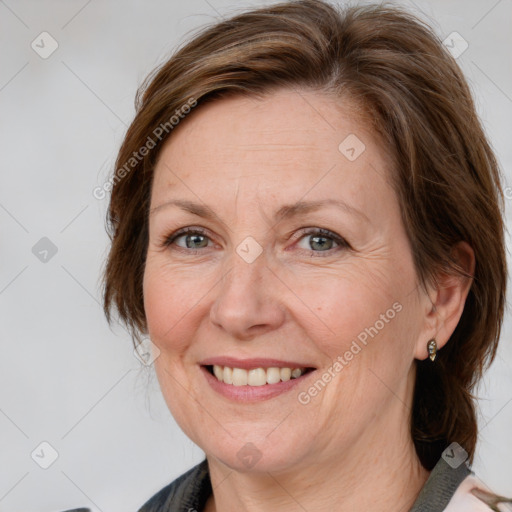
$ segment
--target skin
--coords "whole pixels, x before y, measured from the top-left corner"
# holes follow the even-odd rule
[[[409,430],[416,360],[428,357],[426,343],[435,336],[439,349],[445,344],[458,323],[471,282],[467,279],[439,276],[438,286],[423,289],[418,282],[396,195],[389,183],[391,162],[377,139],[347,103],[316,91],[283,89],[268,94],[264,99],[233,97],[202,106],[182,121],[160,153],[153,182],[147,259],[144,277],[144,302],[150,337],[161,352],[154,365],[167,405],[181,428],[206,453],[214,492],[207,504],[206,511],[386,511],[409,510],[429,475],[417,458]],[[262,357],[304,361],[317,368],[314,378],[309,377],[289,392],[259,403],[235,403],[212,390],[197,364],[204,358],[224,355],[241,358]],[[306,406],[296,396],[314,383],[367,327],[371,326],[397,302],[403,307]],[[279,221],[272,216],[284,204],[340,198],[361,213],[357,214],[332,206]],[[174,199],[188,200],[211,207],[219,219],[206,219],[165,203]],[[167,247],[162,243],[169,235],[186,226],[205,228],[207,239],[188,237],[196,252],[186,246],[186,235]],[[250,264],[237,254],[236,247],[249,235],[263,247],[263,253]],[[325,228],[348,241],[349,249],[327,238],[322,247],[300,229]],[[365,144],[365,150],[352,162],[337,147],[351,133]],[[453,250],[461,265],[473,274],[474,258],[471,248],[463,242]],[[236,454],[249,441],[262,457],[249,469]]]

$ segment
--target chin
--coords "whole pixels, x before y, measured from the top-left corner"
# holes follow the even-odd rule
[[[305,456],[301,454],[300,447],[290,439],[284,444],[281,439],[274,442],[268,439],[264,439],[260,442],[256,441],[249,441],[245,442],[235,439],[224,439],[218,444],[212,445],[211,440],[203,449],[209,460],[213,459],[218,461],[230,469],[242,473],[274,473],[286,471],[291,468],[298,469]]]

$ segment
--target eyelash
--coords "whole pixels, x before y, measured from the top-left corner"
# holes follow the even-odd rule
[[[339,246],[325,251],[310,251],[312,257],[323,257],[332,255],[333,253],[343,249],[350,249],[351,247],[349,243],[344,239],[331,231],[323,228],[303,228],[299,230],[300,236],[298,237],[298,241],[307,236],[312,236],[316,235],[325,238],[330,238]],[[202,228],[188,227],[179,230],[165,237],[161,245],[164,247],[169,247],[181,236],[193,234],[201,235],[209,238],[207,232]],[[193,255],[198,254],[205,249],[195,249],[185,248],[177,246],[177,249]],[[303,251],[307,249],[299,249]],[[321,253],[327,253],[324,255]]]

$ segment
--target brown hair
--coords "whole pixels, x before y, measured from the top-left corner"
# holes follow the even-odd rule
[[[306,0],[282,3],[243,13],[202,30],[148,77],[136,96],[136,117],[129,128],[117,158],[116,170],[126,169],[121,179],[115,172],[107,222],[112,243],[104,275],[104,309],[110,323],[113,305],[135,339],[147,332],[142,285],[148,241],[148,215],[153,170],[160,150],[172,131],[168,121],[191,98],[200,105],[229,93],[257,96],[278,88],[304,87],[347,98],[361,107],[393,158],[393,178],[418,277],[423,285],[434,280],[438,271],[465,274],[451,257],[451,249],[458,241],[466,241],[475,251],[476,269],[460,322],[434,363],[418,360],[411,426],[411,432],[420,461],[430,471],[444,450],[454,440],[464,447],[472,463],[477,439],[477,424],[472,389],[496,354],[504,310],[507,274],[502,215],[503,199],[498,165],[478,119],[470,92],[458,65],[429,27],[411,14],[395,7],[371,5],[338,9],[320,0]],[[150,139],[157,145],[127,169],[126,164]],[[153,141],[157,127],[167,125],[166,135]]]

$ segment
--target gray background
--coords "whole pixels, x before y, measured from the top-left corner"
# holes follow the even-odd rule
[[[111,330],[103,317],[99,281],[108,242],[103,225],[107,201],[94,199],[92,189],[103,184],[112,168],[117,150],[134,112],[133,102],[137,86],[190,30],[249,6],[272,2],[238,2],[222,0],[158,1],[52,1],[0,0],[0,136],[2,169],[0,176],[0,512],[52,512],[84,504],[95,511],[133,511],[159,489],[204,457],[201,451],[179,430],[162,400],[155,377],[134,357],[129,336],[120,325]],[[510,53],[512,38],[512,0],[488,1],[402,1],[405,6],[428,19],[443,39],[455,30],[470,44],[458,60],[471,84],[479,112],[505,172],[506,188],[511,182],[512,71]],[[512,368],[511,320],[508,311],[498,357],[480,388],[480,437],[474,470],[494,491],[511,494]],[[46,30],[60,45],[51,56],[43,60],[30,46]],[[58,250],[43,263],[31,250],[42,237],[48,237]],[[50,450],[38,446],[45,440],[58,452],[58,459],[46,470],[32,460],[48,461]],[[510,227],[512,188],[507,188],[507,222]]]

